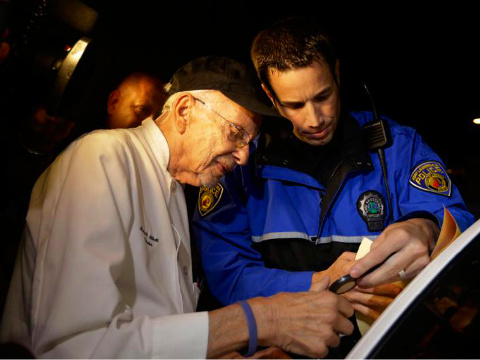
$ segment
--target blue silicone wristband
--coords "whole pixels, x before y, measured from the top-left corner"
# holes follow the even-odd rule
[[[255,318],[251,308],[247,301],[244,300],[236,302],[241,305],[246,317],[249,335],[249,344],[247,353],[243,356],[250,357],[256,352],[258,339],[257,332],[257,327]]]

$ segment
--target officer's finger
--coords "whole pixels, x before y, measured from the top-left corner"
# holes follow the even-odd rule
[[[344,297],[352,303],[358,303],[370,307],[386,308],[395,299],[388,296],[383,296],[370,294],[366,294],[359,292],[348,292],[344,294]]]
[[[388,256],[387,260],[380,264],[380,266],[372,272],[363,276],[357,281],[357,285],[364,288],[369,287],[373,287],[378,286],[384,284],[392,283],[399,280],[399,275],[400,271],[404,269],[408,265],[410,260],[406,251],[398,251],[400,252],[395,252]]]
[[[402,286],[398,283],[388,283],[390,284],[385,284],[373,287],[365,288],[358,287],[358,286],[354,288],[354,292],[355,291],[367,294],[373,294],[377,295],[395,297],[403,290],[403,286]]]
[[[419,256],[409,261],[411,261],[408,265],[403,268],[405,274],[402,278],[412,278],[416,275],[430,262],[430,258],[427,252],[423,256]]]
[[[392,242],[387,242],[383,241],[380,245],[373,248],[373,244],[371,250],[363,257],[356,262],[350,271],[350,275],[355,278],[357,278],[365,274],[369,270],[385,261],[385,263],[392,262],[390,257],[400,251],[402,249],[398,247]],[[380,268],[376,270],[376,272],[380,270]]]
[[[353,304],[353,306],[355,310],[356,311],[367,317],[371,319],[376,320],[381,314],[380,312],[374,309],[368,307],[361,304]]]

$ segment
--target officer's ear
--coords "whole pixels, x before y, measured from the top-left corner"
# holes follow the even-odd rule
[[[335,64],[335,77],[337,85],[340,86],[340,68],[339,70],[340,64],[338,59]]]
[[[174,115],[173,118],[173,124],[175,129],[181,134],[185,132],[189,123],[192,119],[192,112],[195,101],[192,95],[188,93],[184,93],[176,99],[172,105]]]
[[[262,88],[269,98],[274,106],[275,106],[275,99],[271,92],[269,90],[267,86],[262,82],[261,84]]]

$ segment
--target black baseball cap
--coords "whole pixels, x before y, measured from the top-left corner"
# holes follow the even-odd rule
[[[255,113],[266,116],[281,117],[274,108],[268,105],[268,99],[260,87],[259,81],[254,72],[243,63],[237,60],[228,57],[216,56],[205,56],[193,60],[188,63],[175,72],[170,81],[171,86],[168,90],[168,95],[172,95],[178,92],[196,90],[215,90],[219,91],[224,95],[239,105]]]

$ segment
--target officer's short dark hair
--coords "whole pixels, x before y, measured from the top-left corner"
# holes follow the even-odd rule
[[[276,22],[265,28],[258,33],[254,39],[251,48],[251,58],[259,78],[269,89],[273,93],[269,81],[268,70],[273,69],[284,71],[291,69],[305,67],[309,65],[314,61],[321,61],[326,63],[334,75],[337,58],[330,42],[329,37],[318,21],[312,18],[298,17],[291,17]]]

